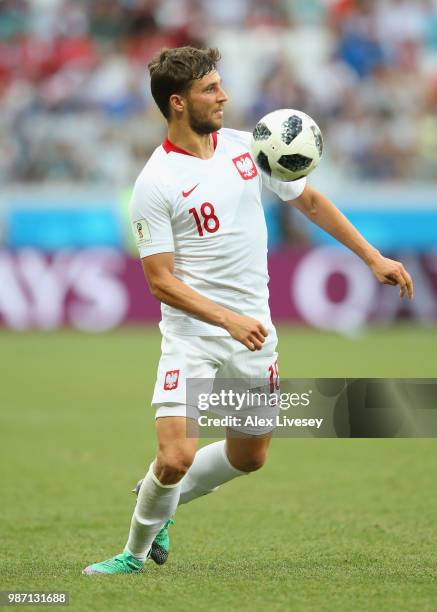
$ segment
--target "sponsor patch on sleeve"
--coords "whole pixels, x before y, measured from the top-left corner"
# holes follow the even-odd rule
[[[140,219],[132,223],[133,231],[136,242],[138,246],[146,245],[151,243],[152,241],[151,235],[148,223],[145,219]]]

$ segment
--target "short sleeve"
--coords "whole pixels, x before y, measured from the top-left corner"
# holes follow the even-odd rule
[[[135,240],[138,247],[141,258],[155,254],[165,252],[174,252],[174,244],[169,206],[164,196],[158,186],[153,181],[139,178],[135,184],[130,204],[130,215],[132,228]]]
[[[261,171],[263,185],[275,193],[278,197],[284,201],[292,200],[300,196],[303,192],[306,185],[306,178],[302,178],[295,181],[285,182],[276,179],[262,172]]]

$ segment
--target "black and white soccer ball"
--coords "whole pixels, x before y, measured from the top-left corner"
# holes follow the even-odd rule
[[[262,171],[275,178],[285,182],[294,181],[306,176],[315,169],[321,158],[323,150],[323,142],[321,130],[312,118],[303,112],[292,109],[280,109],[266,115],[258,122],[253,131],[253,136],[251,146],[252,154],[257,165]]]

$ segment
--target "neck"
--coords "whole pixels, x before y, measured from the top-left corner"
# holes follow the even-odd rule
[[[174,145],[201,159],[208,159],[212,157],[214,153],[214,144],[211,134],[198,134],[187,126],[180,126],[173,123],[168,124],[168,140]]]

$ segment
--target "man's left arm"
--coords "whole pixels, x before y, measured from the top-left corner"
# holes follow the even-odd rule
[[[287,202],[300,210],[307,218],[327,232],[361,258],[369,267],[379,282],[390,285],[400,285],[400,298],[406,293],[410,299],[413,298],[413,283],[411,277],[400,262],[386,258],[362,236],[352,224],[330,200],[307,184],[301,195],[293,200]]]

